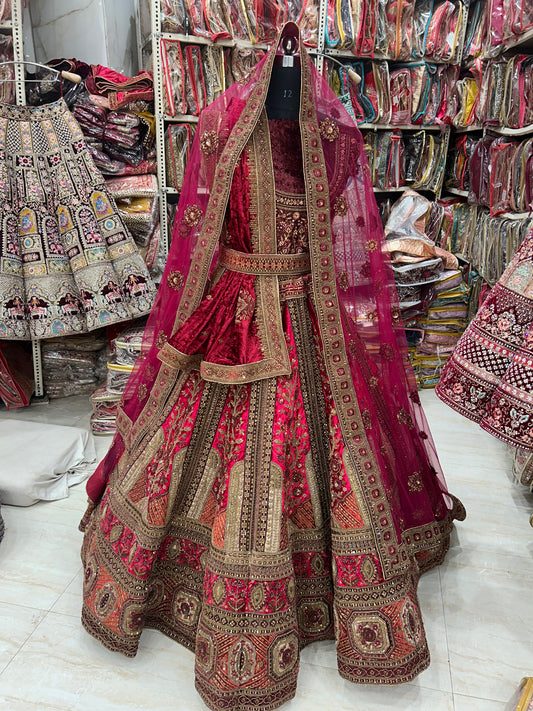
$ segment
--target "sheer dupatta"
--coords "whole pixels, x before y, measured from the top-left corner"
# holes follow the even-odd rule
[[[167,340],[186,322],[209,289],[215,269],[233,173],[242,152],[263,111],[273,65],[284,37],[291,36],[298,41],[301,72],[300,126],[305,177],[313,294],[330,384],[352,468],[356,472],[361,493],[372,515],[372,530],[385,574],[390,576],[409,566],[413,555],[420,551],[419,562],[428,566],[442,555],[456,506],[447,492],[430,433],[420,404],[408,354],[390,262],[382,249],[383,235],[361,134],[342,105],[313,67],[294,23],[287,23],[275,45],[253,71],[246,85],[235,84],[202,112],[189,159],[174,226],[171,248],[158,296],[146,328],[141,355],[130,378],[117,419],[118,431],[110,450],[86,486],[92,504],[97,502],[122,454],[135,460],[148,434],[161,425],[173,406],[180,386],[180,370],[165,357]],[[265,192],[265,201],[274,197]]]

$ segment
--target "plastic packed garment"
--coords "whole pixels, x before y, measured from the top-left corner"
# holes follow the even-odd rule
[[[501,111],[501,117],[504,124],[511,128],[521,128],[533,123],[533,56],[520,54],[509,59],[505,80],[505,94]]]
[[[275,39],[284,20],[285,8],[285,3],[277,0],[255,0],[254,7],[254,12],[256,21],[255,34],[258,42],[263,42],[270,43]]]
[[[475,77],[464,77],[457,82],[456,89],[459,101],[459,108],[457,113],[453,119],[453,125],[460,128],[464,128],[477,124],[477,118],[476,111],[479,100],[479,84]]]
[[[294,20],[300,27],[302,39],[305,45],[313,47],[318,46],[319,17],[320,11],[320,5],[319,0],[287,0],[287,15],[286,20]]]
[[[375,49],[390,59],[401,60],[406,60],[410,58],[411,52],[414,8],[414,0],[379,0]]]
[[[411,123],[412,103],[412,85],[411,80],[412,74],[410,69],[406,67],[398,69],[392,72],[390,78],[390,89],[392,109],[390,123],[395,125]]]
[[[417,0],[414,11],[413,24],[413,31],[412,54],[414,58],[423,58],[426,54],[426,41],[430,22],[433,12],[435,0]]]
[[[520,144],[516,142],[510,141],[496,143],[492,145],[490,163],[491,167],[490,174],[490,199],[489,204],[491,217],[509,211],[511,208],[510,202],[512,173],[511,167]]]
[[[172,124],[168,126],[165,136],[166,168],[166,180],[168,186],[180,191],[182,187],[185,169],[193,138],[195,129],[190,123],[184,123],[182,124]]]
[[[205,38],[210,38],[210,33],[207,27],[203,9],[204,3],[199,3],[195,0],[185,0],[186,5],[191,24],[191,28],[192,34]]]
[[[479,124],[485,126],[496,125],[500,125],[502,105],[505,93],[505,79],[507,68],[507,59],[494,59],[483,63],[482,68],[481,82],[478,109],[477,109]]]
[[[510,30],[512,35],[518,36],[524,33],[533,26],[533,6],[529,0],[510,0],[511,13],[510,14]]]
[[[457,51],[459,33],[463,20],[463,7],[461,3],[457,2],[455,4],[450,0],[445,0],[435,6],[427,29],[427,33],[425,45],[425,56],[434,60],[442,62],[452,61]]]
[[[528,164],[533,154],[533,138],[521,142],[516,152],[511,170],[511,187],[509,199],[510,209],[515,212],[527,212],[530,208],[529,202],[526,199],[526,186],[528,179],[531,183],[531,175],[527,174]]]
[[[485,7],[484,2],[478,1],[470,4],[468,10],[468,15],[463,54],[462,59],[475,58],[482,54],[485,24]]]
[[[480,138],[469,134],[463,134],[457,137],[455,144],[449,151],[448,156],[447,171],[445,179],[446,187],[469,191],[470,183],[469,162],[473,151]]]
[[[230,19],[227,13],[227,4],[221,0],[203,0],[203,4],[206,27],[212,41],[215,42],[221,39],[227,39],[232,37],[232,28]]]
[[[390,137],[390,145],[388,150],[385,175],[383,183],[385,189],[397,188],[405,185],[402,136],[400,132],[391,132]]]
[[[417,169],[420,163],[424,150],[426,135],[426,131],[421,131],[414,133],[406,133],[404,136],[404,150],[405,172],[405,179],[407,183],[414,183],[416,180]]]
[[[376,34],[378,30],[378,4],[379,0],[355,0],[361,4],[360,24],[354,49],[354,53],[359,56],[366,57],[373,57],[375,53]],[[383,28],[380,27],[380,34],[383,35]]]
[[[424,144],[423,150],[417,167],[415,183],[413,185],[413,189],[424,189],[438,192],[442,184],[444,173],[446,154],[446,145],[442,137],[431,133],[427,133]]]
[[[185,1],[186,0],[160,0],[160,8],[162,20],[162,32],[182,34],[190,34],[192,31],[192,25]]]
[[[201,48],[204,78],[205,78],[206,96],[206,105],[211,103],[226,89],[225,82],[224,54],[222,47],[206,45]]]
[[[229,25],[231,26],[233,39],[238,40],[250,40],[250,35],[248,29],[248,22],[245,16],[245,10],[240,1],[238,0],[228,0],[225,5]],[[255,27],[255,19],[253,23]]]
[[[470,202],[488,206],[490,202],[490,194],[489,171],[492,142],[500,140],[492,134],[487,134],[480,139],[472,152],[470,160],[470,187],[469,200]]]
[[[182,51],[180,41],[163,39],[161,42],[161,56],[164,82],[163,103],[165,113],[171,116],[187,114],[187,106],[185,94],[184,68]]]
[[[352,68],[362,79],[358,85],[350,81],[350,93],[355,112],[359,107],[363,110],[364,122],[373,122],[378,120],[377,107],[372,101],[370,97],[367,95],[365,66],[363,62],[351,62],[344,65],[348,68]]]
[[[187,69],[185,76],[185,93],[188,109],[188,113],[197,116],[206,105],[206,89],[201,56],[200,46],[188,44],[185,48],[185,53]]]
[[[504,40],[505,4],[504,0],[487,0],[486,18],[488,18],[487,28],[488,30],[485,43],[484,54],[488,56],[494,56],[500,53]]]

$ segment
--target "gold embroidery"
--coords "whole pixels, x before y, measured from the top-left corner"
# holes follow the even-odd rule
[[[335,140],[339,137],[339,128],[337,124],[331,118],[327,117],[320,124],[319,130],[322,137],[326,140],[331,142]]]
[[[161,349],[167,342],[168,338],[166,334],[162,331],[160,331],[156,339],[156,344],[157,348]]]
[[[409,491],[414,492],[419,492],[423,490],[423,485],[420,473],[416,472],[408,477],[408,487]]]
[[[235,316],[236,323],[241,323],[252,318],[255,307],[255,299],[254,295],[247,291],[243,291],[241,290],[238,297]]]
[[[338,216],[345,216],[348,211],[348,207],[346,199],[344,195],[340,195],[337,199],[334,204],[334,214]]]
[[[414,426],[412,418],[410,414],[403,409],[405,408],[400,408],[397,414],[397,418],[400,423],[407,425],[408,429],[412,430]]]
[[[138,388],[137,395],[139,401],[141,401],[145,399],[147,394],[147,388],[146,384],[142,383],[141,383]]]
[[[281,255],[273,254],[253,254],[241,252],[225,247],[221,247],[219,259],[221,265],[231,270],[246,274],[267,275],[282,275],[289,276],[307,273],[310,271],[310,261],[308,253],[290,254]]]
[[[175,290],[179,290],[183,286],[184,280],[183,274],[180,271],[177,270],[169,272],[167,279],[167,283],[169,287]]]
[[[372,240],[367,241],[365,245],[365,249],[370,252],[372,252],[376,250],[378,245],[377,241],[374,239],[370,239]]]
[[[183,218],[185,223],[189,226],[197,226],[200,222],[203,216],[203,211],[196,205],[190,205],[185,208]]]
[[[349,282],[348,275],[346,271],[342,271],[339,275],[338,280],[338,284],[340,289],[344,291],[347,291],[349,287]]]
[[[204,154],[209,155],[213,153],[217,150],[219,142],[219,138],[214,130],[210,130],[203,133],[200,138],[200,148]]]

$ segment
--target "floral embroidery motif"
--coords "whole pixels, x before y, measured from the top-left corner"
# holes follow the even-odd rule
[[[372,240],[367,241],[365,245],[365,249],[370,252],[372,252],[376,250],[378,246],[378,242],[374,239],[370,239]]]
[[[419,472],[416,472],[408,477],[408,487],[409,491],[414,492],[419,492],[423,490],[423,485],[421,477]]]
[[[146,384],[142,383],[141,383],[138,388],[137,395],[139,401],[141,401],[145,399],[147,394],[147,388]]]
[[[348,275],[346,271],[342,271],[339,275],[338,280],[338,284],[340,289],[344,291],[347,291],[349,286],[349,282]]]
[[[250,320],[254,312],[255,306],[255,299],[253,295],[246,291],[240,291],[237,302],[235,320],[238,324],[244,321]]]
[[[396,358],[396,354],[394,348],[391,344],[382,344],[380,347],[380,354],[384,360],[391,361]]]
[[[184,278],[181,272],[176,270],[169,272],[167,279],[168,286],[174,290],[178,290],[182,287],[184,282]]]
[[[414,427],[413,421],[411,415],[404,410],[404,408],[400,408],[398,414],[397,412],[397,417],[398,421],[402,424],[406,424],[411,431]]]
[[[207,155],[213,154],[217,150],[219,142],[219,139],[215,131],[211,130],[209,131],[205,131],[200,138],[200,147],[203,153]]]
[[[333,210],[335,215],[340,216],[345,216],[348,211],[348,207],[346,199],[344,195],[340,195],[337,199],[334,204],[334,208]]]
[[[379,380],[376,376],[372,376],[369,380],[369,386],[372,388],[374,388],[378,386],[379,384]]]
[[[184,213],[184,222],[189,226],[197,226],[200,222],[203,216],[203,211],[196,205],[190,205],[185,208]]]
[[[330,118],[328,117],[322,121],[319,128],[321,136],[326,140],[331,142],[335,140],[339,137],[339,126]]]
[[[156,345],[160,350],[165,345],[168,339],[167,335],[162,331],[161,330],[157,337],[156,341]]]

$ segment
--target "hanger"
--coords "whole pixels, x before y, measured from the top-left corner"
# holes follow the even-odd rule
[[[9,61],[0,62],[0,67],[7,66],[29,66],[42,68],[56,75],[48,79],[51,81],[61,81],[62,78],[66,79],[74,83],[80,83],[82,79],[80,75],[66,71],[61,71],[47,65],[38,62],[26,60],[7,60]],[[28,83],[39,83],[43,81],[43,78],[25,78],[24,81]],[[15,81],[15,77],[0,77],[0,82]]]

